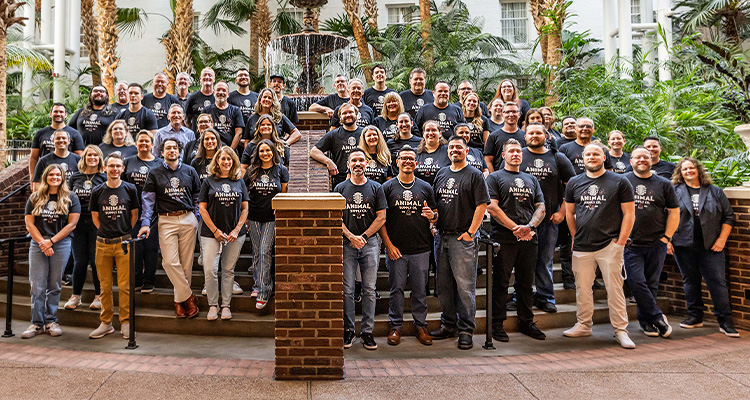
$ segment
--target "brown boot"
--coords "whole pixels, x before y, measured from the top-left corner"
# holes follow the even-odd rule
[[[195,295],[191,293],[191,296],[184,302],[186,311],[187,313],[187,318],[192,318],[198,315],[199,311],[198,307],[196,303],[197,300]]]
[[[187,315],[184,306],[183,308],[183,303],[178,303],[176,302],[174,303],[176,316],[178,319],[182,319],[187,317]]]
[[[401,339],[401,334],[399,329],[392,328],[390,333],[387,338],[387,343],[390,345],[397,345],[400,343]]]
[[[426,327],[422,327],[417,330],[416,335],[417,338],[420,343],[424,345],[432,345],[432,338],[428,332],[427,328]]]

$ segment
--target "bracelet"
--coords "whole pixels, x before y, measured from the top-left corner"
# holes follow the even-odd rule
[[[48,239],[51,243],[52,244],[54,245],[56,243],[51,239],[53,238],[50,238]]]

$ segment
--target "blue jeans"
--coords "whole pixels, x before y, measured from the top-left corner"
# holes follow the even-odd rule
[[[703,318],[704,305],[702,297],[701,278],[704,279],[709,290],[715,315],[719,323],[732,321],[729,297],[725,276],[725,259],[724,252],[716,252],[706,249],[702,246],[694,246],[692,247],[675,247],[675,257],[683,279],[686,300],[689,315],[701,319]]]
[[[476,302],[475,301],[477,272],[475,258],[477,243],[476,239],[469,242],[458,240],[458,235],[446,235],[440,231],[435,238],[435,251],[437,266],[436,284],[442,311],[441,322],[445,328],[452,331],[467,332],[473,334],[475,327]]]
[[[656,302],[658,288],[661,274],[667,250],[667,244],[660,241],[653,245],[646,247],[629,247],[624,250],[624,263],[627,275],[627,282],[636,301],[638,319],[641,325],[651,324],[662,318],[662,312]]]
[[[344,297],[344,330],[355,331],[355,311],[354,292],[356,273],[357,268],[361,271],[362,281],[362,317],[360,333],[372,333],[374,325],[375,303],[375,289],[379,257],[378,237],[375,235],[367,239],[367,243],[359,250],[353,247],[348,240],[343,239],[343,275]]]
[[[428,309],[426,299],[426,287],[428,275],[430,251],[422,253],[407,255],[402,254],[400,258],[391,261],[386,251],[386,263],[389,273],[390,292],[389,311],[390,327],[400,329],[403,324],[404,300],[404,291],[408,275],[412,290],[411,295],[411,308],[415,326],[419,328],[427,326],[426,319]]]
[[[245,235],[242,235],[233,242],[227,242],[222,244],[214,238],[210,237],[201,237],[200,241],[203,257],[203,266],[207,296],[209,306],[219,306],[219,283],[218,276],[219,266],[221,263],[221,307],[230,307],[235,271],[234,273],[236,263],[240,254],[241,249],[245,241]]]
[[[151,232],[148,238],[141,241],[135,242],[135,261],[134,265],[135,271],[135,287],[145,284],[149,284],[153,285],[155,280],[155,276],[158,264],[159,242],[158,223],[154,223],[150,225]],[[140,218],[131,234],[133,238],[137,237],[138,232],[141,227]]]
[[[538,226],[536,231],[538,239],[538,249],[535,273],[536,299],[539,301],[544,301],[555,304],[554,292],[553,269],[553,262],[554,252],[558,236],[558,225],[553,223],[547,219]]]
[[[268,301],[273,290],[273,277],[271,273],[273,247],[275,236],[275,221],[263,222],[248,220],[249,227],[248,231],[250,235],[253,252],[252,266],[254,282],[253,289],[258,291],[257,301]]]
[[[37,243],[32,238],[29,248],[29,277],[31,289],[31,311],[32,323],[38,326],[43,326],[51,322],[57,322],[56,312],[59,306],[62,275],[71,253],[71,238],[69,236],[53,244],[54,255],[48,257],[42,252]]]
[[[100,294],[100,286],[95,263],[96,243],[97,229],[93,222],[90,214],[81,216],[74,231],[74,236],[72,239],[72,252],[74,257],[73,280],[73,294],[80,296],[85,283],[89,264],[91,266],[93,282],[96,296]]]

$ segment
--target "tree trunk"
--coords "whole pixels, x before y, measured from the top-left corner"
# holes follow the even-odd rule
[[[433,52],[431,42],[431,23],[430,0],[419,0],[422,42],[424,57],[425,68],[431,68],[434,61]]]
[[[175,19],[172,34],[174,50],[174,63],[172,66],[173,77],[168,72],[169,80],[168,89],[170,93],[174,93],[174,88],[176,76],[179,72],[190,72],[192,65],[191,50],[192,52],[193,36],[194,32],[193,27],[194,12],[193,7],[193,0],[181,0],[176,2],[175,13]],[[170,68],[170,63],[166,65]]]
[[[254,15],[250,19],[250,40],[249,55],[250,61],[248,69],[251,75],[258,76],[259,66],[259,60],[258,47],[259,43],[258,34],[258,29],[259,21],[257,20],[257,16],[254,11]]]
[[[728,7],[718,13],[722,15],[722,33],[724,34],[728,41],[737,46],[741,44],[742,40],[740,39],[739,32],[737,26],[737,20],[739,13],[736,9],[732,9]]]
[[[266,68],[266,48],[271,39],[272,31],[272,27],[270,10],[268,4],[268,0],[256,0],[255,18],[257,21],[257,44],[259,52],[258,59],[258,66],[263,66],[264,71]]]
[[[555,82],[557,79],[557,72],[561,59],[560,51],[562,46],[561,37],[561,32],[564,25],[565,13],[564,4],[564,0],[529,0],[529,12],[531,13],[537,33],[540,39],[540,48],[542,55],[543,62],[547,65],[551,67],[545,79],[545,89],[547,96],[545,99],[545,104],[550,106],[556,103],[559,96],[555,88]],[[549,11],[554,14],[554,19],[549,15]]]
[[[364,0],[364,14],[368,19],[368,26],[371,34],[377,34],[378,30],[378,6],[376,0]],[[373,50],[373,59],[376,61],[382,61],[382,54],[374,49]]]
[[[119,62],[116,51],[118,39],[117,18],[117,9],[116,0],[96,0],[96,8],[100,23],[97,27],[98,37],[99,41],[98,45],[99,51],[99,64],[102,76],[102,83],[107,89],[112,97],[115,93],[114,89],[116,76],[115,72]]]
[[[372,61],[363,26],[360,18],[358,12],[359,5],[357,0],[344,0],[344,7],[350,21],[362,64],[364,65],[363,70],[366,81],[372,81],[372,73],[370,65]]]
[[[26,3],[24,2],[15,2],[15,0],[3,0],[0,4],[0,170],[6,163],[7,133],[7,60],[6,47],[7,29],[16,24],[25,25],[26,18],[22,17],[15,17],[15,13],[18,8]]]
[[[81,0],[81,21],[84,34],[84,43],[89,55],[89,62],[91,70],[92,83],[94,86],[101,84],[101,76],[98,64],[98,47],[96,30],[97,25],[97,21],[94,15],[94,0]]]

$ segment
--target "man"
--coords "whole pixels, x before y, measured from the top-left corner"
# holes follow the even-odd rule
[[[273,89],[281,105],[282,113],[291,121],[295,124],[299,123],[299,119],[297,113],[297,107],[294,101],[284,95],[285,83],[285,78],[281,75],[275,74],[270,76],[269,87]]]
[[[401,331],[403,323],[404,301],[404,292],[408,275],[411,285],[411,310],[418,341],[424,345],[432,345],[432,339],[428,333],[426,317],[428,309],[425,292],[430,260],[430,251],[434,242],[429,226],[436,222],[438,218],[432,187],[424,181],[413,176],[416,163],[416,153],[414,149],[405,146],[397,153],[396,166],[399,172],[396,179],[390,179],[383,184],[383,189],[387,203],[386,222],[380,233],[386,249],[386,261],[390,285],[389,308],[390,333],[387,339],[388,345],[398,345],[401,340]]]
[[[137,83],[131,83],[128,87],[128,94],[129,104],[128,108],[118,113],[115,119],[121,119],[125,120],[130,135],[134,137],[141,129],[150,130],[153,134],[158,127],[155,115],[147,108],[142,105],[143,93],[143,89],[141,85]]]
[[[372,124],[372,122],[377,115],[374,113],[372,108],[362,102],[362,97],[364,85],[362,81],[358,78],[354,78],[349,81],[348,88],[348,92],[350,96],[348,103],[355,105],[358,109],[357,120],[356,125],[363,128]],[[330,120],[330,129],[334,129],[341,126],[338,115],[339,105],[334,111],[334,113]]]
[[[439,218],[436,225],[438,232],[435,238],[435,253],[437,264],[437,290],[442,310],[441,327],[429,334],[436,340],[459,336],[458,348],[466,350],[473,348],[472,338],[475,327],[476,304],[475,300],[477,243],[474,239],[490,200],[484,178],[481,172],[467,164],[468,145],[464,139],[454,135],[447,144],[451,165],[439,170],[434,180],[433,187],[438,205]]]
[[[634,189],[635,213],[635,221],[631,235],[632,244],[624,252],[625,267],[627,274],[627,281],[636,300],[639,323],[645,335],[667,337],[671,334],[672,329],[656,302],[658,288],[663,265],[667,252],[667,246],[678,226],[680,217],[678,200],[673,186],[670,181],[659,176],[652,171],[651,152],[642,146],[638,146],[632,151],[630,161],[633,171],[625,174]]]
[[[168,138],[175,138],[183,149],[190,142],[196,139],[194,132],[183,125],[184,121],[184,115],[182,107],[178,104],[174,104],[170,106],[168,113],[168,117],[170,124],[158,130],[154,136],[154,145],[152,149],[152,152],[155,157],[161,157],[160,149],[163,142]],[[185,160],[188,163],[192,160]]]
[[[202,69],[200,79],[201,89],[189,95],[184,107],[188,128],[195,130],[196,128],[196,121],[197,116],[205,112],[204,110],[215,102],[214,94],[213,94],[215,78],[215,74],[212,68],[208,67]]]
[[[576,140],[565,144],[558,148],[560,152],[566,155],[571,162],[577,175],[584,173],[586,171],[583,153],[585,146],[591,143],[594,136],[595,130],[594,121],[586,117],[580,117],[576,122],[575,128],[576,130]],[[605,157],[604,168],[608,170],[612,170],[611,157],[606,149],[604,149]],[[567,119],[564,123],[564,133],[565,131],[565,123]]]
[[[230,147],[236,150],[240,142],[245,125],[245,120],[239,107],[232,105],[228,103],[229,91],[228,83],[221,81],[216,84],[214,89],[215,103],[204,109],[205,113],[210,114],[214,123],[214,129],[218,131],[220,135],[222,144]]]
[[[354,289],[357,270],[361,271],[362,281],[362,317],[360,335],[364,349],[375,350],[377,346],[372,333],[374,325],[375,305],[375,289],[380,250],[380,245],[376,234],[385,221],[387,205],[383,190],[380,184],[367,178],[364,174],[367,163],[366,155],[363,150],[356,148],[348,154],[347,165],[351,174],[351,178],[336,186],[334,190],[342,195],[346,200],[346,207],[343,213],[342,229],[344,238],[343,242],[344,294],[344,348],[352,347],[355,334],[355,312]]]
[[[576,118],[569,116],[565,116],[562,121],[562,133],[563,137],[557,140],[556,144],[558,149],[563,145],[576,140],[577,139],[576,126]]]
[[[584,147],[583,155],[586,172],[572,178],[567,184],[565,194],[567,224],[573,238],[573,269],[576,285],[577,324],[562,333],[568,337],[577,337],[590,336],[592,332],[594,306],[592,285],[596,275],[597,263],[601,272],[606,286],[610,320],[615,332],[615,339],[623,348],[632,349],[636,346],[629,337],[627,331],[628,318],[623,290],[623,252],[631,232],[635,217],[633,191],[629,181],[622,176],[603,169],[606,155],[602,145],[597,143],[590,143]]]
[[[502,111],[504,104],[505,104],[501,98],[494,98],[490,104],[490,111],[488,124],[490,133],[502,129],[504,123]]]
[[[342,123],[342,126],[326,133],[315,145],[310,151],[310,157],[315,160],[325,165],[328,169],[332,182],[332,188],[334,188],[346,179],[346,175],[347,159],[348,153],[357,148],[361,134],[363,128],[356,126],[357,107],[347,102],[339,108],[340,119]],[[327,157],[325,153],[330,154]]]
[[[468,80],[464,80],[459,83],[457,90],[457,93],[460,99],[453,104],[462,109],[462,104],[464,99],[470,94],[474,92],[473,88],[473,84]],[[480,101],[479,106],[481,110],[483,116],[490,118],[490,113],[485,103]]]
[[[111,104],[116,108],[117,112],[118,113],[128,108],[129,104],[128,95],[128,83],[125,81],[119,81],[115,87],[115,102]]]
[[[194,318],[199,312],[196,298],[191,289],[191,283],[195,241],[198,223],[198,198],[200,187],[198,173],[190,166],[180,162],[179,156],[182,149],[177,139],[169,138],[162,143],[161,152],[164,162],[150,171],[142,192],[142,206],[141,227],[137,236],[150,234],[151,217],[154,212],[158,213],[158,233],[163,262],[163,268],[174,287],[174,304],[177,318]]]
[[[52,138],[54,142],[54,152],[48,154],[41,158],[35,166],[34,172],[32,175],[32,189],[35,190],[37,185],[41,180],[42,175],[46,167],[53,164],[59,164],[65,173],[65,180],[68,181],[71,176],[78,170],[78,163],[80,159],[79,155],[69,151],[70,134],[67,130],[61,129],[54,132]]]
[[[60,103],[54,103],[49,113],[51,120],[51,125],[41,129],[36,132],[32,140],[29,162],[29,177],[34,176],[36,165],[40,158],[48,154],[52,153],[55,149],[53,134],[59,130],[64,130],[68,132],[69,140],[69,150],[80,156],[85,146],[81,135],[72,127],[66,125],[67,110],[64,104]]]
[[[415,120],[418,110],[425,104],[433,103],[434,99],[432,91],[425,89],[426,81],[426,71],[421,68],[415,68],[410,71],[409,78],[410,89],[408,89],[399,93],[404,105],[405,112],[409,113],[410,117]]]
[[[393,89],[387,87],[385,82],[387,75],[385,66],[381,64],[376,64],[373,68],[373,73],[374,86],[364,91],[363,100],[373,111],[374,116],[380,116],[384,105],[384,96],[390,92],[397,92]]]
[[[106,158],[107,181],[91,190],[90,207],[93,222],[97,229],[96,250],[96,264],[100,272],[99,279],[101,290],[101,299],[100,326],[89,334],[90,339],[97,339],[114,332],[112,324],[114,309],[112,288],[113,284],[112,268],[116,264],[119,299],[118,314],[123,338],[129,339],[129,311],[130,284],[129,280],[130,258],[122,246],[122,242],[131,238],[131,232],[138,220],[139,200],[136,187],[132,184],[121,180],[121,175],[124,171],[123,157],[115,153]]]
[[[244,68],[241,68],[236,71],[235,78],[235,83],[239,86],[237,90],[230,92],[228,100],[229,104],[239,107],[245,120],[253,114],[255,105],[259,94],[249,89],[250,81],[250,75],[248,69]]]
[[[509,139],[503,147],[504,168],[488,175],[487,184],[491,202],[487,210],[491,216],[491,238],[501,245],[501,249],[493,258],[493,270],[496,274],[493,280],[493,296],[492,337],[499,341],[506,342],[510,339],[502,326],[507,317],[506,301],[511,273],[515,271],[514,277],[518,306],[518,331],[540,341],[547,337],[533,322],[532,299],[532,288],[537,257],[537,245],[536,228],[543,222],[545,215],[545,207],[543,195],[539,183],[533,175],[520,171],[523,151],[521,144],[514,139]]]
[[[343,75],[337,75],[334,80],[334,88],[336,92],[325,97],[317,102],[312,104],[309,108],[309,111],[323,113],[327,115],[329,119],[334,115],[334,110],[341,105],[349,101],[347,78]]]
[[[175,95],[178,99],[180,105],[185,109],[186,104],[189,94],[189,89],[191,80],[190,75],[186,72],[181,72],[177,74],[175,84]]]
[[[142,101],[143,106],[151,111],[157,119],[157,128],[162,128],[169,124],[167,114],[172,104],[180,104],[179,99],[175,96],[167,93],[168,78],[166,74],[162,72],[155,73],[153,80],[153,92],[145,95]]]
[[[423,138],[413,135],[412,122],[411,118],[408,113],[404,112],[397,117],[398,135],[386,142],[387,147],[391,153],[394,167],[396,166],[395,159],[396,161],[398,151],[406,145],[410,146],[413,149],[417,149]],[[394,172],[396,175],[398,170],[394,168]]]
[[[433,93],[434,97],[433,103],[427,104],[421,107],[417,113],[414,122],[421,133],[422,131],[424,122],[431,120],[437,121],[440,127],[441,133],[446,140],[453,135],[455,125],[459,123],[464,123],[465,121],[461,108],[449,103],[450,93],[451,88],[449,83],[441,80],[436,83]]]
[[[92,88],[87,104],[82,108],[74,113],[70,119],[70,126],[78,131],[81,135],[85,146],[91,144],[98,145],[102,142],[102,138],[106,133],[108,127],[115,118],[117,111],[115,107],[109,104],[109,97],[107,89],[101,85],[97,85]]]
[[[643,142],[643,146],[650,152],[651,156],[652,170],[658,175],[669,180],[671,178],[676,166],[674,163],[660,159],[660,155],[662,150],[661,142],[659,138],[655,136],[647,136]]]
[[[504,124],[502,128],[491,132],[488,136],[485,144],[484,153],[485,161],[490,173],[500,169],[503,160],[502,155],[502,150],[505,143],[510,139],[514,139],[525,146],[525,132],[519,128],[518,121],[520,113],[518,104],[511,102],[506,102],[502,107],[502,113],[504,120]]]

